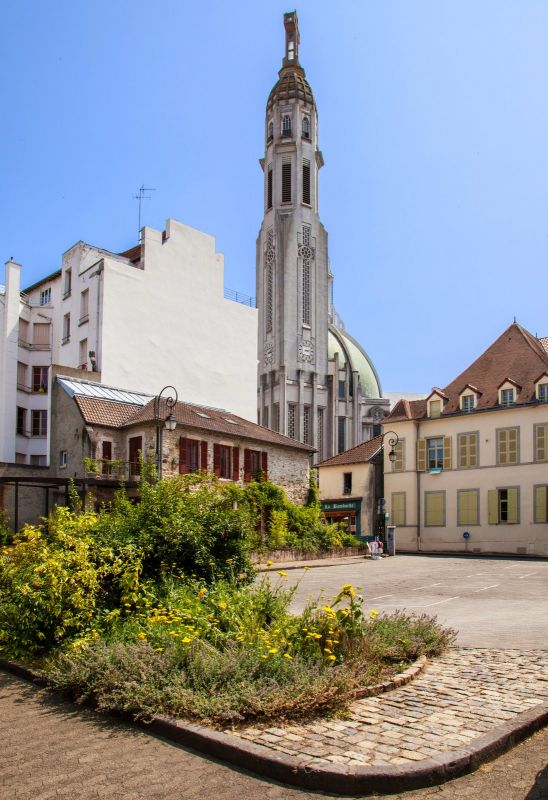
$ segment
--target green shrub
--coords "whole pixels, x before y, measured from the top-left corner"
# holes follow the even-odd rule
[[[282,510],[272,510],[270,517],[270,532],[268,544],[270,549],[277,549],[285,547],[287,543],[287,512]]]

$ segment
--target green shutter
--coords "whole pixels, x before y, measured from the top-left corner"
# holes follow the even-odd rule
[[[393,471],[398,472],[404,471],[405,467],[405,443],[403,440],[399,440],[394,449],[396,455],[396,459],[393,465]]]
[[[508,488],[508,521],[507,519],[508,524],[514,524],[518,522],[518,511],[519,489],[515,488]]]
[[[548,521],[548,486],[535,486],[534,509],[534,519],[535,523],[544,523]]]
[[[488,490],[488,524],[497,524],[499,520],[498,517],[498,490]]]
[[[512,428],[507,431],[508,435],[508,464],[518,464],[518,428]]]
[[[417,442],[417,471],[426,471],[426,439],[419,439]]]
[[[458,524],[463,526],[468,525],[477,525],[479,521],[478,518],[478,494],[477,490],[460,490],[458,493]]]
[[[426,501],[425,526],[445,526],[445,493],[441,491],[439,492],[428,492],[425,496]]]
[[[467,434],[459,434],[457,443],[458,445],[458,464],[459,468],[464,468],[468,466],[468,457],[467,438]]]
[[[477,467],[478,463],[478,454],[479,434],[475,433],[471,433],[468,437],[469,441],[468,446],[469,446],[469,450],[468,467]]]
[[[443,436],[443,470],[450,470],[452,467],[452,438],[449,436]]]
[[[392,506],[391,523],[396,526],[401,526],[405,525],[405,493],[399,492],[392,494]]]
[[[507,430],[499,430],[497,436],[498,434],[498,460],[499,464],[503,465],[508,463],[508,451]]]
[[[548,429],[548,425],[537,425],[535,429],[536,430],[535,443],[535,461],[543,461],[547,459]]]

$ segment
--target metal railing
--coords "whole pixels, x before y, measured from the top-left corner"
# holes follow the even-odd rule
[[[252,296],[231,289],[225,288],[224,291],[224,298],[230,300],[234,301],[247,306],[254,308],[256,307],[256,298]]]
[[[86,464],[86,473],[88,477],[92,477],[97,479],[114,480],[136,480],[140,478],[141,472],[141,463],[117,460],[100,459],[96,459],[91,464]]]

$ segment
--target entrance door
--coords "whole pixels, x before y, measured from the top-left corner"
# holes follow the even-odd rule
[[[138,436],[129,438],[129,462],[130,476],[135,476],[139,474],[139,457],[142,452],[142,436]]]

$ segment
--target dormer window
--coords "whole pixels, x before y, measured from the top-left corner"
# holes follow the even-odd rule
[[[537,389],[537,399],[541,402],[548,403],[548,382],[538,384]]]
[[[310,138],[310,122],[309,117],[305,116],[302,121],[302,137],[305,139],[309,140]]]
[[[500,406],[507,407],[513,405],[515,401],[515,390],[512,388],[507,388],[505,389],[501,389],[500,394]]]
[[[291,116],[287,114],[282,116],[282,137],[291,137],[292,126],[291,123]]]
[[[429,414],[430,418],[439,418],[441,415],[441,400],[438,399],[430,401],[429,406]]]
[[[474,395],[468,394],[470,395],[463,395],[461,398],[461,410],[466,413],[473,411],[475,407],[475,403],[476,399]]]

